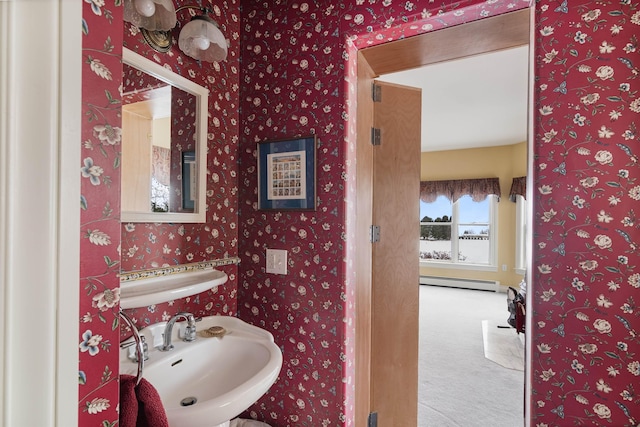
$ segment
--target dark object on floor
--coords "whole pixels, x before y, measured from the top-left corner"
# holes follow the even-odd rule
[[[507,302],[509,314],[507,321],[511,327],[515,328],[518,333],[524,333],[525,331],[526,309],[524,296],[519,293],[515,288],[509,286],[507,293]]]

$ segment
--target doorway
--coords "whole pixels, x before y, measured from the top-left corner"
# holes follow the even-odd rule
[[[367,86],[362,82],[385,74],[429,64],[524,45],[529,43],[529,9],[523,10],[458,26],[365,49],[359,52],[358,79],[358,88]],[[390,311],[398,307],[378,306],[372,304],[371,309],[372,315],[392,318],[399,313]],[[373,362],[369,368],[369,381],[374,385],[377,368]],[[367,108],[367,101],[362,102],[359,94],[358,103],[358,119],[364,116],[360,111]],[[376,353],[375,343],[370,344],[372,353]],[[376,293],[376,285],[373,281],[371,293]],[[471,34],[474,39],[474,43],[468,43],[468,38]],[[377,393],[376,387],[371,386],[371,394]],[[369,405],[376,398],[369,396]],[[360,143],[358,143],[358,158],[360,158]],[[363,129],[359,120],[358,130]],[[368,74],[360,69],[370,70]],[[374,411],[374,406],[367,406]]]
[[[457,425],[487,425],[486,414],[491,413],[496,425],[515,426],[523,418],[523,381],[522,362],[524,345],[513,329],[501,329],[497,326],[507,326],[505,293],[485,292],[443,288],[437,289],[425,284],[447,285],[446,276],[467,279],[465,283],[455,282],[450,284],[487,290],[490,280],[500,281],[504,292],[507,285],[516,286],[522,278],[515,270],[516,205],[506,197],[513,178],[527,175],[526,141],[527,137],[528,49],[527,45],[379,76],[377,80],[422,88],[422,160],[421,181],[498,177],[505,195],[500,202],[476,204],[467,196],[462,198],[455,214],[461,213],[467,226],[452,226],[479,238],[463,241],[451,253],[461,253],[458,262],[473,269],[459,269],[444,261],[421,262],[420,296],[419,349],[418,427]],[[455,239],[420,239],[421,255],[447,253]],[[485,358],[485,348],[488,354],[498,350],[520,362],[519,371],[510,370]],[[452,207],[444,196],[436,203],[420,203],[420,218],[439,216],[434,213]],[[467,225],[488,223],[492,240],[497,242],[496,247],[480,237],[482,228]],[[459,396],[465,394],[466,411],[458,410]],[[494,271],[479,271],[495,264]],[[467,375],[470,369],[478,375]],[[478,303],[472,304],[474,293]]]

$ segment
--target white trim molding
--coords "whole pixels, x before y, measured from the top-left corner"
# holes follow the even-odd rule
[[[0,1],[0,171],[0,312],[2,391],[0,395],[0,424],[8,426],[72,426],[78,423],[78,348],[80,207],[81,41],[82,2],[75,0]],[[25,27],[38,29],[24,32]]]

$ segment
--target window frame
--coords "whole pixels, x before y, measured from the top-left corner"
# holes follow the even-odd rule
[[[516,244],[515,253],[515,270],[516,274],[523,275],[526,273],[527,263],[527,243],[528,221],[528,217],[527,202],[524,196],[518,194],[515,201],[516,203],[516,231],[515,246]]]
[[[483,264],[463,262],[458,261],[457,258],[449,261],[437,260],[419,260],[420,267],[426,267],[467,270],[486,271],[496,272],[498,268],[497,263],[498,221],[498,197],[494,195],[488,195],[489,201],[489,259],[487,264]],[[459,200],[456,201],[452,203],[452,210],[451,221],[448,223],[438,223],[443,225],[450,224],[453,235],[453,230],[458,230],[460,224],[459,219]],[[452,239],[451,243],[451,253],[455,254],[459,253],[459,239]],[[420,221],[420,226],[433,224],[435,223],[424,222]]]

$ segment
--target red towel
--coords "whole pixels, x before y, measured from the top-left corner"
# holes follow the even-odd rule
[[[169,427],[166,413],[157,390],[143,377],[136,388],[136,377],[128,375],[120,375],[120,404],[119,427]]]

